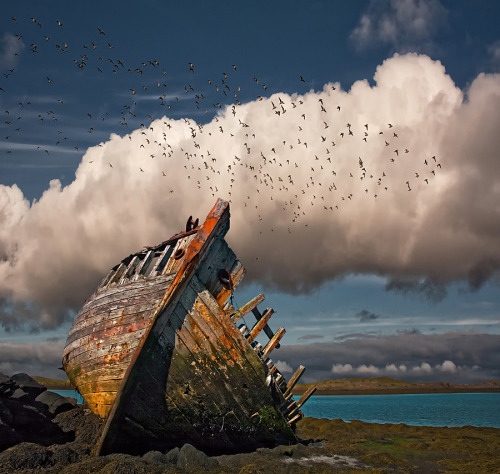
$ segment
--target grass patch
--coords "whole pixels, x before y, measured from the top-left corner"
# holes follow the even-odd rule
[[[459,473],[485,473],[500,472],[500,460],[497,454],[500,450],[500,429],[492,428],[465,427],[451,428],[366,423],[358,421],[347,423],[340,420],[317,419],[308,417],[297,423],[298,435],[303,439],[321,440],[327,453],[352,456],[371,466],[371,472],[377,472],[377,469],[395,469],[399,472],[437,473],[449,470]]]

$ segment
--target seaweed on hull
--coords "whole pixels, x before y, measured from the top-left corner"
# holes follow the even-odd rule
[[[292,398],[292,389],[304,371],[302,365],[287,383],[269,357],[285,333],[284,327],[272,332],[268,323],[274,311],[270,307],[261,313],[257,307],[265,298],[261,294],[237,310],[231,304],[231,297],[246,271],[224,239],[229,227],[229,202],[219,199],[201,226],[190,217],[185,230],[156,246],[146,248],[127,257],[111,270],[80,310],[69,333],[63,356],[63,366],[71,382],[79,391],[92,411],[105,420],[104,428],[95,451],[97,455],[118,452],[139,454],[155,449],[161,451],[188,443],[209,453],[240,452],[296,442],[295,423],[303,417],[300,408],[314,391],[314,386],[296,403]],[[252,311],[257,321],[251,329],[240,322],[241,318]],[[265,333],[266,339],[264,346],[257,342]]]

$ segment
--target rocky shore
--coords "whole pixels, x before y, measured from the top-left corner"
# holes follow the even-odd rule
[[[255,452],[211,457],[187,444],[164,453],[151,451],[141,456],[114,454],[99,457],[91,455],[102,426],[101,420],[75,401],[48,391],[46,387],[24,373],[8,377],[0,374],[0,473],[116,473],[197,473],[201,472],[246,474],[270,472],[305,473],[344,472],[348,471],[374,473],[413,472],[431,473],[444,471],[485,473],[500,472],[500,462],[496,453],[500,452],[500,430],[492,428],[437,428],[365,423],[355,421],[348,423],[338,420],[306,418],[297,424],[298,445],[278,446],[272,449],[259,449]]]

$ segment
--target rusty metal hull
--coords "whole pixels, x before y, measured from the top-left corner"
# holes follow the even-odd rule
[[[257,315],[256,303],[247,305],[235,313],[228,300],[246,271],[223,239],[229,227],[229,204],[219,199],[203,225],[179,234],[157,246],[146,249],[125,259],[111,271],[80,311],[69,334],[63,357],[63,367],[94,413],[107,420],[95,453],[125,452],[138,454],[153,449],[164,450],[187,442],[208,452],[248,451],[257,447],[296,442],[293,424],[300,416],[299,408],[291,398],[291,391],[268,357],[284,331],[276,333],[264,350],[254,340],[256,333],[236,326],[236,320],[251,309]]]

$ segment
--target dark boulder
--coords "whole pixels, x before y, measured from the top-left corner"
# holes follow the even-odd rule
[[[203,452],[197,449],[193,446],[189,444],[184,444],[180,450],[178,454],[177,467],[188,470],[200,470],[203,468],[208,468],[216,466],[217,462],[209,457]]]
[[[35,401],[44,404],[48,410],[51,414],[56,415],[65,411],[72,409],[75,405],[69,400],[65,397],[58,394],[54,392],[48,391],[44,391],[38,395],[35,399]]]
[[[0,452],[23,441],[23,437],[7,424],[0,420]]]
[[[7,406],[4,404],[0,398],[0,420],[7,424],[11,424],[13,420],[13,416],[11,412]]]
[[[11,376],[8,383],[12,383],[18,388],[19,388],[34,398],[41,393],[47,390],[45,386],[39,383],[28,375],[23,373],[19,373]]]

